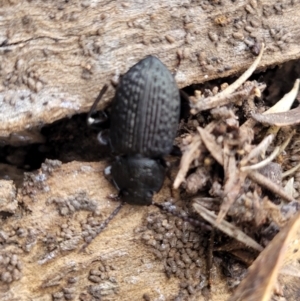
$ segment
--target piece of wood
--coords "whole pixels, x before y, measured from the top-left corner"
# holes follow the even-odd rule
[[[87,111],[104,84],[116,79],[137,61],[149,54],[157,55],[175,74],[179,87],[240,73],[253,62],[255,49],[263,41],[267,47],[259,69],[300,58],[299,1],[209,1],[190,2],[176,1],[72,1],[33,1],[1,0],[0,7],[0,129],[1,144],[7,142],[12,144],[42,142],[43,138],[38,132],[39,128],[62,118]],[[1,204],[0,237],[1,254],[0,263],[1,276],[0,295],[1,300],[95,300],[141,300],[144,293],[152,300],[169,300],[179,295],[184,283],[177,277],[167,278],[164,269],[164,260],[157,260],[152,249],[141,242],[139,228],[145,226],[145,220],[151,212],[159,212],[153,207],[125,206],[120,213],[98,237],[88,247],[86,253],[79,253],[83,240],[84,224],[103,221],[117,205],[106,197],[116,191],[102,176],[105,163],[82,163],[74,162],[58,167],[46,165],[36,174],[27,175],[24,188],[16,190],[11,182],[0,185],[0,194],[5,192],[5,200]],[[221,301],[226,300],[230,294],[218,268],[214,266],[212,300]],[[104,108],[115,92],[111,87],[98,108]],[[168,184],[156,197],[161,200],[171,195]],[[87,209],[73,210],[77,199],[88,205]],[[106,269],[100,281],[97,274],[102,269]],[[198,259],[205,260],[205,254],[201,254]],[[95,212],[95,220],[88,217]],[[182,59],[178,67],[178,55]],[[205,275],[205,264],[201,273]],[[197,300],[205,300],[201,295]]]
[[[27,135],[32,129],[78,113],[87,112],[93,101],[104,84],[117,79],[119,75],[127,71],[129,67],[148,54],[156,55],[165,63],[172,72],[176,71],[176,79],[180,87],[242,72],[253,62],[254,57],[251,51],[255,52],[262,41],[267,46],[259,69],[300,58],[300,1],[276,1],[272,0],[255,1],[185,1],[136,1],[130,0],[125,2],[113,1],[76,1],[58,2],[1,0],[0,8],[0,137],[7,137],[13,133],[23,131],[18,139],[31,142]],[[98,107],[104,108],[112,96],[114,91],[111,87]],[[178,55],[182,60],[178,68]]]
[[[104,231],[96,237],[83,253],[79,251],[84,244],[83,238],[89,227],[97,222],[101,222],[112,212],[119,202],[108,199],[108,195],[116,192],[113,186],[108,184],[102,173],[107,163],[86,163],[74,162],[61,165],[55,161],[49,161],[37,172],[27,175],[23,187],[14,198],[18,200],[18,206],[6,220],[2,220],[0,226],[1,255],[0,260],[0,297],[1,301],[24,300],[46,301],[55,300],[68,300],[67,295],[75,300],[143,300],[143,295],[147,294],[151,300],[173,300],[184,287],[188,280],[172,276],[169,280],[165,273],[165,258],[157,259],[154,255],[152,247],[144,244],[141,236],[145,233],[152,234],[145,227],[147,218],[160,211],[156,207],[125,205]],[[220,301],[226,300],[229,294],[226,284],[221,281],[220,270],[215,267],[213,300]],[[170,196],[170,182],[166,184],[156,198],[158,202]],[[201,252],[195,260],[205,262],[206,254]],[[7,189],[7,184],[3,186],[0,181],[0,194]],[[197,296],[201,299],[201,289],[196,296],[191,295],[189,301]],[[205,263],[202,268],[201,275],[205,275]],[[10,189],[15,193],[13,184]]]

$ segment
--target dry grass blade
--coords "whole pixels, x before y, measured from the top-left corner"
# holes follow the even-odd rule
[[[174,181],[174,182],[173,186],[176,190],[185,179],[185,177],[189,169],[190,165],[193,161],[194,160],[199,157],[200,153],[200,146],[202,142],[199,136],[194,136],[192,142],[189,146],[187,150],[183,153],[180,164],[180,168],[178,173]]]
[[[284,95],[282,99],[278,101],[275,105],[263,113],[263,115],[280,113],[287,112],[289,111],[297,95],[299,88],[299,80],[298,78],[295,82],[293,87],[291,91]],[[274,125],[269,128],[268,133],[272,134],[277,135],[278,131],[279,131],[280,127],[276,125]]]
[[[219,225],[217,222],[217,216],[212,212],[208,210],[196,201],[193,204],[193,206],[196,211],[201,217],[214,226],[231,237],[232,237],[242,243],[260,252],[263,250],[263,247],[260,245],[250,237],[233,225],[228,222],[224,220],[221,221]]]
[[[244,166],[250,161],[254,158],[258,156],[262,156],[262,154],[264,154],[269,146],[270,146],[274,138],[274,135],[268,135],[246,156],[248,157],[243,158],[240,163],[241,166]]]
[[[299,88],[299,79],[297,79],[292,89],[289,93],[285,94],[284,97],[280,100],[272,107],[263,113],[263,115],[285,112],[289,111],[297,95]],[[252,128],[255,126],[256,122],[255,118],[250,118],[241,126],[240,130],[244,130],[243,129],[248,127]],[[269,129],[268,133],[273,135],[276,136],[279,129],[279,127],[277,126],[273,126]],[[255,114],[254,112],[253,115]],[[256,114],[259,115],[261,114]]]
[[[291,131],[287,138],[280,146],[280,151],[279,151],[280,153],[283,152],[291,141],[293,136],[295,135],[296,131],[297,130],[292,130],[294,131]]]
[[[288,170],[283,173],[282,174],[282,178],[289,176],[296,172],[300,167],[300,163],[298,164],[294,167],[289,170]]]
[[[202,143],[201,137],[199,136],[194,136],[192,142],[188,145],[186,150],[183,153],[180,163],[180,167],[177,175],[174,181],[173,187],[176,189],[180,186],[181,183],[185,181],[185,177],[187,173],[192,162],[196,159],[201,155],[201,152],[200,147]],[[205,129],[208,133],[212,131],[214,128],[216,124],[215,122],[210,122],[205,128]]]
[[[246,172],[246,171],[255,170],[265,167],[268,164],[274,160],[279,153],[280,151],[280,147],[276,147],[270,155],[269,157],[268,157],[264,160],[259,162],[259,163],[247,166],[245,166],[241,167],[241,171]]]
[[[270,114],[283,112],[287,112],[291,107],[293,103],[296,98],[298,93],[300,80],[298,78],[295,82],[293,87],[291,91],[284,95],[282,99],[279,100],[276,104],[262,114]]]
[[[229,148],[226,143],[224,146],[224,172],[225,176],[224,193],[224,199],[221,205],[219,213],[217,219],[217,224],[219,224],[224,218],[228,211],[230,207],[235,201],[237,197],[240,193],[242,184],[244,183],[245,177],[246,175],[241,174],[237,168],[237,164],[234,156],[230,153]]]
[[[236,173],[235,177],[236,181],[229,191],[230,186],[229,188],[225,183],[225,191],[228,191],[221,205],[217,220],[218,225],[224,218],[230,208],[230,206],[234,203],[241,192],[241,188],[244,182],[246,177],[246,173]]]
[[[200,127],[197,128],[197,129],[205,146],[213,157],[219,164],[223,166],[223,150],[221,146],[217,144],[214,136],[207,131],[207,130]]]
[[[295,201],[293,197],[287,194],[284,190],[284,189],[274,183],[269,179],[258,172],[257,171],[253,171],[248,173],[248,177],[253,181],[257,183],[265,188],[278,195],[285,200],[289,202]]]
[[[263,115],[265,114],[252,114],[251,117],[258,122],[270,125],[281,127],[286,126],[290,126],[300,124],[300,106],[298,106],[298,107],[287,112],[269,114]]]
[[[252,159],[254,154],[260,155],[258,150],[261,150],[265,152],[267,147],[269,146],[272,141],[274,137],[274,135],[269,135],[254,149],[250,152],[246,159],[242,160],[241,163],[241,171],[245,172],[253,170],[257,170],[262,168],[266,166],[271,162],[283,151],[284,151],[287,146],[290,142],[292,138],[296,131],[292,131],[281,145],[274,148],[273,152],[264,160],[252,165],[246,166],[242,166],[243,164],[249,160],[249,158]]]
[[[264,43],[262,43],[261,49],[259,54],[255,60],[252,64],[234,83],[229,86],[224,90],[220,93],[219,94],[219,98],[227,96],[231,94],[243,84],[252,74],[256,69],[258,65],[261,60],[264,50]]]
[[[248,156],[241,161],[240,165],[243,166],[245,165],[254,158],[265,153],[268,148],[271,144],[274,138],[274,135],[269,135],[263,139],[248,155]]]
[[[241,283],[233,295],[229,299],[228,301],[269,301],[276,285],[277,277],[286,255],[286,251],[289,244],[294,238],[300,225],[300,216],[299,214],[291,220],[287,226],[282,229],[262,252],[254,262],[250,268],[246,277]]]
[[[251,82],[250,84],[245,87],[240,91],[235,92],[229,95],[226,94],[225,96],[216,98],[219,94],[215,96],[201,99],[195,99],[191,98],[193,103],[197,102],[197,109],[196,108],[192,108],[191,113],[194,114],[198,113],[198,112],[210,109],[217,107],[224,106],[230,103],[235,103],[241,100],[242,99],[246,99],[251,96],[261,97],[261,90],[263,90],[265,86],[263,86],[257,87],[257,84]]]
[[[252,64],[235,82],[219,93],[215,96],[204,99],[203,98],[196,100],[196,104],[192,107],[191,114],[195,114],[201,111],[213,108],[218,106],[225,105],[232,102],[231,94],[237,90],[252,74],[255,70],[261,60],[264,50],[264,45],[263,43],[260,52],[258,56]],[[254,92],[252,86],[248,93],[260,93],[259,89],[254,89]],[[233,98],[234,99],[237,97]]]

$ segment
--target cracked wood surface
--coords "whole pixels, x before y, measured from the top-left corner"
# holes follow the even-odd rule
[[[87,1],[57,2],[1,0],[0,8],[0,138],[15,134],[14,139],[27,143],[39,141],[40,137],[31,137],[29,133],[32,129],[78,113],[87,112],[102,86],[127,71],[129,67],[148,54],[157,55],[174,73],[178,65],[178,55],[182,58],[176,74],[176,80],[180,87],[242,72],[252,63],[254,57],[251,51],[255,52],[258,44],[263,41],[267,47],[259,69],[300,58],[300,1],[292,1],[230,1],[142,1]],[[111,86],[99,107],[104,107],[113,95],[114,91]]]
[[[150,246],[145,246],[142,242],[141,237],[147,216],[151,213],[159,211],[156,207],[125,205],[104,231],[95,238],[83,253],[79,251],[84,243],[83,238],[86,225],[92,225],[90,217],[91,212],[97,213],[93,222],[102,221],[110,214],[119,203],[108,199],[107,196],[116,191],[103,176],[103,170],[107,166],[107,162],[93,163],[72,162],[58,166],[45,165],[37,172],[28,177],[23,186],[16,194],[15,185],[11,184],[12,198],[18,200],[19,207],[14,209],[14,215],[1,223],[1,235],[7,234],[5,242],[0,237],[4,248],[1,253],[0,270],[1,276],[12,264],[12,259],[8,265],[2,259],[15,255],[21,278],[6,284],[0,278],[0,300],[5,301],[19,300],[24,301],[32,301],[69,300],[70,296],[75,300],[143,300],[143,295],[147,294],[151,300],[172,300],[178,295],[180,288],[180,279],[175,277],[167,278],[164,272],[164,261],[155,258]],[[225,283],[220,281],[220,271],[214,271],[214,291],[212,301],[223,301],[229,294]],[[156,196],[156,202],[170,196],[170,183],[165,183],[164,189]],[[69,205],[78,199],[87,205],[85,210],[74,210]],[[8,190],[8,181],[3,181],[4,187],[0,180],[0,193]],[[194,300],[204,300],[200,295]],[[68,203],[69,211],[65,211]],[[17,233],[12,229],[19,229]]]
[[[214,1],[150,1],[92,1],[57,2],[2,0],[0,6],[0,137],[9,137],[10,141],[36,142],[44,139],[30,130],[66,117],[87,111],[104,83],[114,80],[136,62],[148,54],[157,55],[173,73],[177,68],[179,54],[182,59],[176,74],[176,79],[180,87],[242,72],[255,60],[249,48],[262,41],[267,45],[260,69],[300,57],[300,1],[235,1],[223,1],[221,6]],[[11,185],[11,192],[5,182],[5,193],[13,200],[18,199],[18,209],[5,203],[1,204],[7,212],[14,211],[14,215],[1,225],[1,230],[9,234],[5,253],[18,255],[22,264],[20,280],[0,286],[1,300],[64,300],[73,294],[83,299],[91,292],[97,295],[97,289],[106,294],[104,300],[141,300],[144,292],[155,300],[169,300],[179,293],[178,278],[167,279],[163,271],[163,265],[136,237],[135,229],[142,225],[145,217],[156,208],[126,206],[109,226],[88,248],[86,254],[77,253],[82,231],[80,223],[88,219],[88,212],[80,211],[66,217],[59,214],[57,206],[70,197],[85,193],[88,199],[96,200],[103,217],[110,213],[115,204],[106,198],[113,190],[102,176],[104,163],[82,163],[74,162],[63,166],[42,181],[44,185],[31,188],[25,193]],[[226,284],[216,280],[219,273],[215,271],[213,300],[225,300],[229,295]],[[108,265],[108,276],[100,284],[89,279],[92,269],[101,265]],[[62,252],[55,252],[57,246],[71,233],[63,234],[65,228],[70,228],[74,239],[70,244],[62,244]],[[111,87],[99,107],[105,107],[115,91]],[[16,238],[16,231],[25,227],[27,236]],[[171,194],[166,187],[157,196],[164,199]],[[152,286],[148,286],[150,274]]]

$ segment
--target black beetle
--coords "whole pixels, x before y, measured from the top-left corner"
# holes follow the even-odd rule
[[[164,64],[157,58],[153,56],[147,56],[129,69],[120,79],[111,107],[111,125],[109,135],[109,142],[111,149],[117,156],[109,171],[112,179],[120,194],[122,200],[130,204],[151,205],[153,194],[161,189],[165,176],[166,165],[163,156],[169,154],[172,148],[178,125],[180,112],[180,93],[173,76]],[[95,107],[95,102],[89,116]],[[100,92],[103,96],[104,91]]]
[[[179,91],[173,76],[162,62],[154,56],[148,56],[133,66],[120,79],[111,107],[111,124],[108,141],[112,151],[116,156],[114,163],[104,171],[109,175],[119,191],[119,195],[123,201],[95,231],[95,236],[101,233],[120,210],[125,203],[139,205],[153,205],[183,220],[198,226],[203,224],[176,211],[176,206],[171,202],[160,204],[152,201],[153,194],[161,189],[165,177],[166,165],[163,156],[169,154],[173,147],[173,143],[177,130],[180,114],[181,97],[188,99],[184,92]],[[88,124],[103,123],[103,117],[95,119],[91,117],[95,110],[99,101],[109,86],[105,85],[100,92],[89,112],[87,118]],[[81,249],[82,252],[92,241],[88,239]],[[98,136],[98,140],[103,143],[101,131]]]

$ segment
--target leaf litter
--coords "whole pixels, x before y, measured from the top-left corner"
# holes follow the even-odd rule
[[[216,87],[202,91],[196,90],[190,98],[191,114],[187,123],[181,123],[180,131],[182,135],[176,140],[182,152],[180,166],[173,185],[174,189],[184,188],[187,197],[192,199],[195,212],[215,228],[210,237],[216,243],[210,243],[210,254],[230,249],[230,255],[250,268],[248,274],[229,300],[269,300],[279,295],[284,299],[284,291],[277,280],[280,269],[284,264],[289,246],[300,238],[300,234],[296,230],[299,223],[299,213],[300,167],[300,130],[297,126],[300,122],[300,106],[293,108],[294,103],[298,101],[299,79],[295,81],[293,89],[274,105],[269,108],[263,100],[263,94],[267,84],[252,80],[248,80],[260,62],[263,55],[264,45],[262,45],[261,50],[253,64],[231,85],[223,84],[220,90]],[[295,269],[290,265],[286,265],[282,273],[299,277],[300,269]],[[224,241],[216,238],[216,233],[224,233],[231,238]],[[238,285],[246,273],[242,276],[233,287]],[[255,289],[249,289],[254,281]],[[222,241],[219,246],[217,240]],[[255,258],[260,253],[259,258]]]

